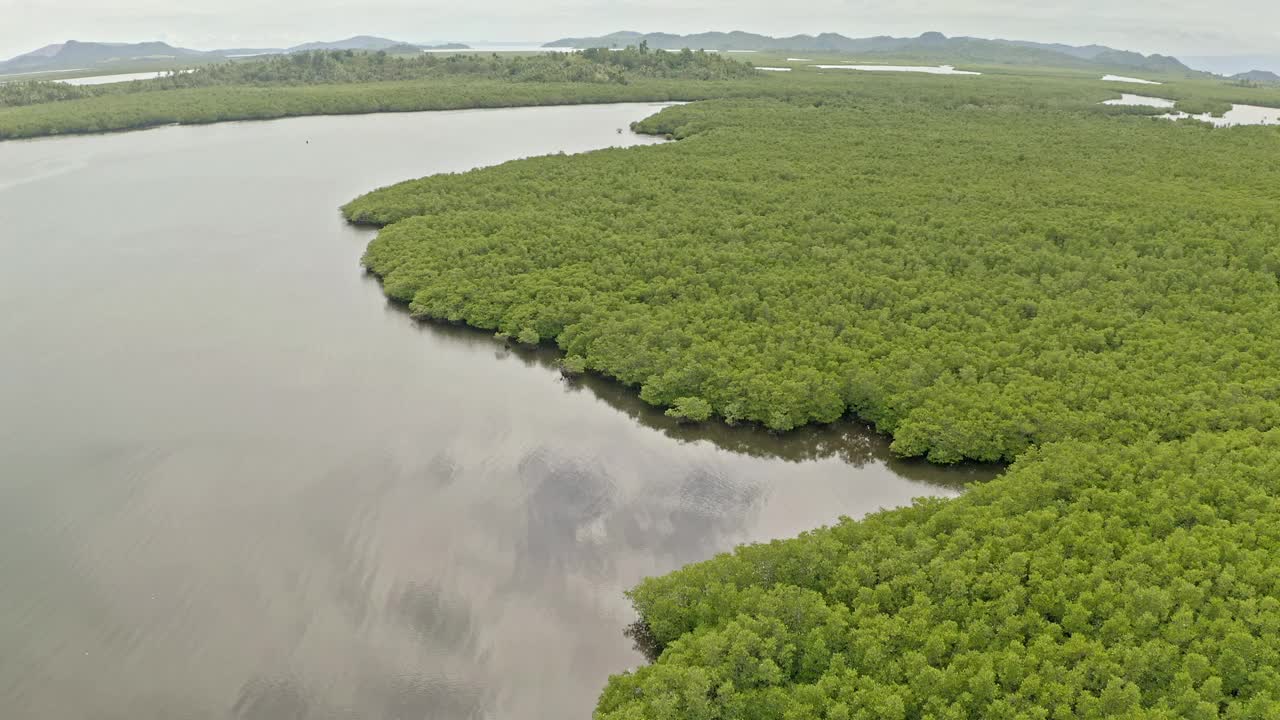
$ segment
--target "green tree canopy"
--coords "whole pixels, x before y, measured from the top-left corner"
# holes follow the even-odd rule
[[[1203,429],[1271,428],[1280,422],[1280,296],[1280,208],[1267,188],[1280,186],[1280,131],[1259,127],[1227,131],[1108,114],[1010,106],[1008,98],[963,96],[955,79],[917,101],[718,100],[671,108],[640,124],[641,130],[686,138],[672,145],[533,159],[468,173],[413,181],[374,192],[344,208],[354,221],[385,224],[364,261],[415,314],[514,333],[527,327],[662,406],[700,397],[720,416],[784,430],[855,414],[895,437],[895,451],[943,462],[1014,459],[1033,445],[1068,439],[1178,439]]]

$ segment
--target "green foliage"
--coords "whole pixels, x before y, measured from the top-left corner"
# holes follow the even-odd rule
[[[36,81],[13,81],[0,83],[0,108],[22,106],[93,97],[101,93],[95,86],[79,86],[58,82]]]
[[[1280,132],[1275,128],[1212,129],[1122,115],[1037,94],[1012,79],[973,90],[969,78],[859,86],[860,98],[830,94],[824,99],[715,101],[668,109],[638,127],[687,139],[674,144],[522,161],[476,172],[411,181],[358,199],[344,209],[352,220],[387,225],[365,254],[366,267],[410,296],[412,313],[511,332],[527,326],[663,407],[683,398],[703,398],[718,415],[785,430],[854,413],[895,436],[895,451],[939,461],[1014,459],[1032,445],[1067,439],[1178,439],[1202,429],[1270,428],[1280,419],[1280,296],[1280,209],[1267,189],[1280,185]]]
[[[654,665],[612,678],[600,701],[597,719],[697,718],[1265,718],[1280,706],[1280,570],[1280,432],[1241,431],[1167,443],[1144,442],[1131,446],[1066,442],[1033,451],[1005,476],[951,501],[929,500],[788,540],[752,546],[644,583],[630,593],[662,654]]]
[[[0,107],[17,106],[72,99],[184,89],[235,86],[271,87],[458,79],[551,83],[626,83],[641,79],[729,80],[756,77],[751,66],[711,53],[686,51],[668,52],[630,48],[621,51],[589,50],[578,53],[554,53],[520,56],[464,54],[448,55],[416,52],[410,56],[348,50],[299,52],[234,62],[203,65],[153,79],[85,86],[46,81],[0,83]]]
[[[559,179],[558,195],[587,228],[578,244],[518,249],[547,298],[561,268],[620,275],[592,286],[583,306],[557,306],[548,313],[564,325],[560,344],[623,379],[644,376],[642,397],[653,402],[694,395],[708,398],[717,412],[782,426],[826,417],[842,405],[894,433],[896,451],[947,461],[963,457],[1019,459],[1005,476],[952,501],[932,500],[766,545],[756,545],[643,583],[629,594],[642,619],[633,631],[655,664],[612,678],[597,708],[597,720],[799,718],[1271,718],[1280,706],[1280,564],[1280,430],[1280,361],[1268,328],[1280,326],[1280,212],[1257,191],[1275,184],[1280,132],[1268,127],[1221,132],[1052,105],[1031,91],[1017,100],[966,93],[955,85],[913,101],[846,102],[829,96],[815,101],[706,103],[667,110],[638,127],[687,139],[674,146],[636,150],[657,173],[625,167],[626,189],[575,193],[613,157],[589,155]],[[435,198],[436,221],[456,213],[483,229],[490,262],[513,256],[502,224],[479,224],[484,207]],[[355,211],[385,212],[392,241],[412,243],[413,202],[353,205]],[[387,269],[403,279],[435,264],[414,251]],[[521,217],[556,239],[566,234],[546,213]],[[633,338],[630,365],[608,350],[624,330]],[[430,315],[439,296],[421,284],[412,305]],[[502,181],[518,165],[454,182]],[[641,211],[624,212],[624,192],[643,199]],[[587,247],[597,244],[619,261],[602,264]],[[374,266],[390,256],[375,243],[368,255]],[[581,211],[599,204],[615,222]]]
[[[666,415],[683,421],[698,422],[705,422],[713,416],[712,407],[706,400],[698,397],[684,397],[675,399],[671,408],[666,411]]]
[[[517,341],[521,344],[531,346],[535,346],[539,344],[541,340],[539,333],[534,328],[526,328],[518,332],[516,336]]]
[[[11,108],[0,108],[0,140],[152,127],[170,124],[203,124],[234,120],[260,120],[309,115],[329,115],[459,109],[685,99],[679,82],[649,81],[627,84],[552,83],[516,83],[492,80],[449,79],[437,81],[278,87],[232,86],[173,90],[168,92],[121,94]]]
[[[645,52],[635,48],[620,51],[590,50],[578,53],[553,53],[517,56],[418,53],[411,56],[396,56],[383,52],[370,53],[354,51],[307,52],[273,56],[252,62],[237,62],[206,66],[167,78],[164,83],[152,83],[156,87],[202,87],[216,85],[296,85],[382,82],[465,77],[473,79],[499,79],[517,82],[564,82],[623,83],[643,78],[714,80],[754,77],[750,66],[712,53],[698,52]]]
[[[602,50],[522,56],[444,55],[425,53],[408,56],[352,51],[303,52],[252,60],[201,66],[155,79],[88,86],[36,81],[0,84],[0,139],[138,128],[170,123],[203,123],[234,119],[258,119],[305,115],[666,99],[674,97],[712,97],[723,94],[719,84],[734,81],[745,83],[744,91],[762,80],[752,66],[708,52],[652,52],[630,49],[616,52]]]
[[[579,356],[567,356],[560,361],[560,367],[562,374],[571,377],[580,376],[586,372],[587,368],[585,359]]]

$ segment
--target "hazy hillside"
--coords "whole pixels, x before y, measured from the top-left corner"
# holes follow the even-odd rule
[[[1263,54],[1248,55],[1216,56],[1191,56],[1183,58],[1186,63],[1196,69],[1228,76],[1255,70],[1260,70],[1280,73],[1280,54],[1267,55]]]
[[[1187,72],[1192,71],[1175,58],[1158,55],[1148,56],[1098,45],[1076,46],[966,37],[950,38],[934,31],[914,38],[875,37],[851,38],[839,34],[801,35],[778,38],[743,32],[710,32],[684,36],[662,33],[619,32],[595,38],[566,38],[550,43],[546,47],[621,47],[647,42],[650,47],[665,49],[697,48],[722,51],[747,50],[829,51],[865,54],[904,55],[950,61],[987,62],[1005,64],[1138,69],[1169,72]]]
[[[1230,77],[1233,80],[1264,84],[1280,84],[1280,75],[1274,72],[1262,70],[1252,70],[1252,71],[1236,74]]]
[[[4,62],[0,62],[0,74],[14,74],[18,73],[91,68],[112,63],[146,60],[197,59],[218,59],[219,54],[174,47],[162,42],[148,42],[132,44],[88,42],[73,41],[47,46]]]
[[[906,56],[944,63],[985,63],[1102,69],[1106,68],[1178,73],[1196,72],[1175,58],[1124,51],[1098,45],[1077,46],[967,37],[948,37],[935,31],[912,38],[879,37],[853,38],[834,33],[773,37],[737,31],[680,35],[661,33],[618,32],[599,37],[566,38],[545,44],[546,48],[624,47],[645,42],[654,49],[697,48],[726,51],[738,50],[854,53],[862,55]],[[0,75],[68,70],[99,69],[138,63],[211,62],[251,55],[276,54],[320,50],[398,51],[424,47],[387,38],[361,35],[335,41],[306,43],[287,48],[244,48],[201,51],[175,47],[161,41],[131,44],[72,41],[46,46],[0,63]],[[459,43],[427,48],[465,50],[470,48]],[[1264,61],[1243,69],[1269,67]]]
[[[1106,46],[1098,45],[1074,46],[1058,43],[1040,43],[1029,41],[1005,40],[999,40],[995,42],[1003,42],[1019,46],[1042,49],[1057,52],[1090,61],[1102,53],[1113,49]]]
[[[385,38],[370,36],[356,36],[342,40],[330,42],[312,42],[299,45],[289,48],[286,52],[299,52],[319,50],[365,50],[372,51],[383,50],[406,43]]]
[[[215,62],[239,57],[323,50],[399,51],[420,47],[409,43],[373,36],[357,36],[330,42],[310,42],[285,49],[277,48],[238,48],[203,51],[174,47],[164,42],[124,43],[110,43],[73,41],[46,46],[0,63],[0,75],[6,75],[88,69],[110,71],[113,66],[134,65],[141,63],[190,62],[194,63]],[[432,49],[468,49],[466,45],[453,44]]]

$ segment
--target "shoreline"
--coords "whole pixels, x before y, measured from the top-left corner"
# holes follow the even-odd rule
[[[436,113],[554,107],[607,106],[660,103],[670,105],[701,101],[707,98],[672,98],[655,96],[651,99],[634,99],[604,100],[585,98],[580,101],[563,101],[559,98],[543,103],[539,102],[512,104],[489,103],[462,105],[454,107],[436,107],[400,109],[353,110],[349,112],[333,111],[290,113],[275,115],[232,117],[207,120],[177,121],[161,121],[125,127],[15,136],[6,136],[0,128],[0,144],[13,142],[46,140],[72,137],[103,136],[147,131],[170,127],[194,127],[226,124],[267,122],[312,117],[345,117],[392,114]],[[0,122],[2,122],[5,109],[0,109]]]
[[[740,433],[774,438],[781,442],[805,433],[828,431],[842,426],[852,426],[883,442],[887,450],[894,438],[893,434],[879,429],[850,410],[832,423],[809,423],[784,431],[775,431],[756,421],[745,420],[731,423],[718,414],[703,422],[682,421],[665,415],[666,406],[654,405],[643,400],[637,387],[597,369],[589,369],[569,382],[585,384],[600,383],[625,394],[639,406],[652,413],[651,418],[640,418],[634,413],[626,411],[634,420],[669,435],[677,428],[685,435],[702,435],[696,440],[706,440],[730,452],[742,452],[737,448],[725,444],[710,436],[716,432]],[[416,324],[441,330],[459,331],[486,337],[497,347],[504,347],[513,352],[554,355],[554,361],[545,365],[551,369],[567,356],[554,339],[542,339],[534,346],[523,345],[511,338],[504,340],[498,338],[494,329],[471,324],[464,320],[455,321],[412,311],[410,302],[386,294],[382,276],[362,264],[362,272],[377,283],[385,301]],[[936,472],[967,473],[978,477],[965,480],[962,490],[975,483],[984,484],[1002,477],[1018,461],[1000,462],[985,462],[969,459],[947,464],[933,462],[922,456],[902,456],[888,450],[890,457],[884,460],[887,465],[903,476],[913,477],[905,468],[911,467]],[[386,226],[348,221],[353,226],[372,229]]]

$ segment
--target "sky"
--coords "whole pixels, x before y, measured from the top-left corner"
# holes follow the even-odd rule
[[[1082,44],[1094,42],[1149,53],[1193,55],[1280,53],[1280,3],[1273,0],[1220,0],[1211,4],[1178,0],[900,0],[872,2],[863,0],[527,0],[65,0],[0,0],[0,59],[69,39],[120,42],[159,40],[196,49],[287,46],[313,40],[332,40],[359,34],[378,35],[411,42],[468,41],[548,41],[562,37],[599,35],[619,30],[687,32],[742,30],[772,35],[835,32],[855,37],[878,35],[913,36],[925,32]]]

